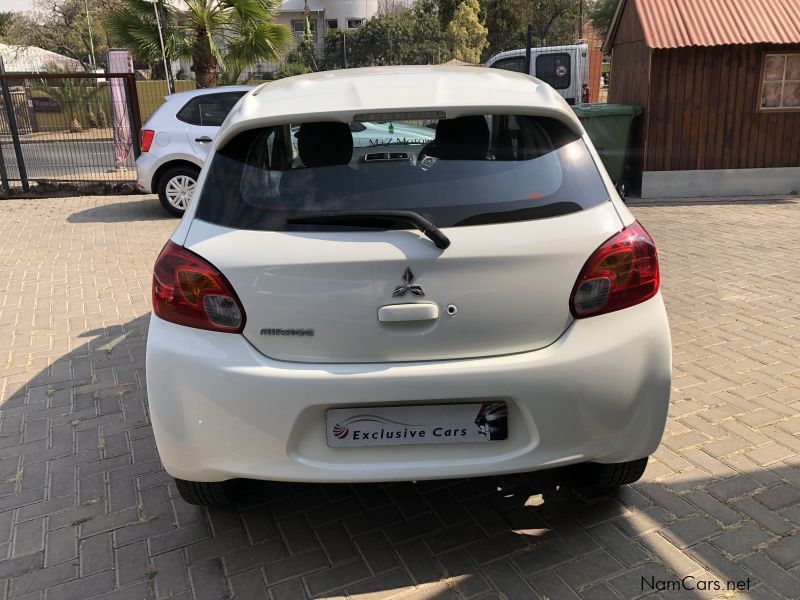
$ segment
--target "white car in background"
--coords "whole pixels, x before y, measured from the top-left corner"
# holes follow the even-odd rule
[[[138,184],[146,191],[157,194],[162,205],[170,214],[181,217],[191,201],[198,176],[211,146],[224,119],[239,99],[247,92],[253,90],[253,86],[229,86],[180,92],[166,97],[164,102],[145,122],[140,133],[140,157],[136,160]],[[394,124],[390,122],[376,123],[353,123],[354,144],[359,147],[432,140],[435,133],[432,129],[413,125]]]
[[[140,155],[136,162],[138,184],[148,192],[157,193],[162,206],[172,215],[181,216],[189,205],[200,172],[212,143],[224,119],[239,99],[247,92],[252,90],[253,86],[228,86],[181,92],[169,95],[144,124],[140,133]]]
[[[654,241],[621,201],[574,112],[551,87],[527,75],[495,69],[417,66],[358,69],[304,75],[261,86],[240,100],[220,131],[187,212],[155,262],[152,311],[146,353],[148,400],[159,456],[184,499],[196,504],[222,504],[235,500],[235,479],[311,482],[401,481],[495,475],[573,465],[580,484],[610,488],[638,480],[663,434],[670,397],[671,346]],[[363,146],[356,138],[373,123],[384,123],[385,142]],[[398,129],[421,134],[397,140]]]

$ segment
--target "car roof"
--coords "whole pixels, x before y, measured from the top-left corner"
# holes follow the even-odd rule
[[[217,148],[241,131],[257,127],[290,122],[331,121],[349,122],[359,115],[364,120],[381,120],[367,115],[385,113],[443,113],[447,119],[472,114],[537,114],[555,117],[564,122],[577,133],[584,133],[580,123],[570,107],[558,93],[542,81],[524,74],[489,68],[439,65],[435,66],[408,66],[374,67],[312,73],[263,84],[242,98],[223,124],[217,139]]]
[[[585,43],[581,43],[577,44],[553,46],[532,47],[531,50],[532,55],[556,53],[560,51],[565,52],[570,50],[586,48],[589,46]],[[485,64],[487,66],[501,58],[524,56],[527,52],[526,48],[521,48],[519,49],[515,49],[502,51],[495,54],[490,57]]]

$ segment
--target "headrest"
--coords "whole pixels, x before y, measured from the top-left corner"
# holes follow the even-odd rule
[[[467,116],[453,119],[440,120],[436,128],[435,143],[436,156],[441,159],[448,160],[486,160],[490,139],[490,132],[486,119],[482,116]]]
[[[352,157],[353,147],[352,135],[348,124],[337,122],[302,123],[297,136],[298,140],[298,150],[301,161],[305,167],[315,167],[339,165],[348,165]]]

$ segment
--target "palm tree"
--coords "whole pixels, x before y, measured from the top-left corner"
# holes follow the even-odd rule
[[[184,0],[185,9],[163,4],[165,47],[169,58],[190,60],[199,87],[214,87],[217,83],[217,75],[221,72],[241,70],[263,61],[276,62],[292,44],[292,34],[286,26],[275,24],[273,18],[280,5],[280,0]],[[155,64],[162,58],[153,6],[141,0],[124,0],[118,9],[111,10],[105,20],[109,35],[116,44],[129,48],[136,59]]]
[[[79,116],[82,111],[87,120],[91,121],[87,113],[93,113],[93,107],[99,105],[99,89],[95,80],[89,80],[77,78],[64,78],[57,80],[59,84],[53,85],[53,80],[46,80],[42,79],[34,82],[33,89],[42,95],[57,101],[69,119],[69,132],[76,133],[82,131],[83,127]],[[49,73],[72,73],[72,70],[54,65],[50,65],[48,69]]]

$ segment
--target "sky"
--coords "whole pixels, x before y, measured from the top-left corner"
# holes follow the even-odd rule
[[[32,9],[32,4],[31,0],[0,0],[0,11],[20,12],[24,12],[28,11]]]

